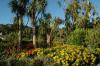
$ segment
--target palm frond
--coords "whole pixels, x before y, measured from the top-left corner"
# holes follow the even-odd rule
[[[13,13],[16,13],[18,8],[18,4],[17,0],[11,0],[9,3],[9,4],[11,8]]]

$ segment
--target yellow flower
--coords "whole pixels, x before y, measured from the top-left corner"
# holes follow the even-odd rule
[[[61,60],[57,59],[57,63],[60,63],[60,61]]]
[[[68,62],[67,64],[66,62],[66,66],[69,66]]]
[[[49,57],[52,55],[50,54],[46,55]]]
[[[61,53],[62,57],[64,54],[65,53]]]
[[[60,61],[63,63],[61,64],[65,64],[64,60]]]
[[[21,54],[21,57],[25,57],[25,53],[23,51]]]
[[[69,56],[66,56],[65,59],[68,60],[69,58]]]
[[[54,56],[53,58],[55,61],[58,57],[59,56]]]
[[[78,66],[78,63],[75,65]]]

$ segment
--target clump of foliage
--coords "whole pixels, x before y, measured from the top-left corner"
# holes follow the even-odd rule
[[[17,46],[18,42],[18,36],[17,32],[12,32],[7,35],[6,36],[7,46]]]
[[[91,47],[94,48],[99,47],[100,49],[100,29],[99,28],[97,29],[93,29],[89,30],[91,29],[87,30],[87,32],[85,40],[86,45]]]
[[[33,61],[26,58],[24,58],[20,60],[19,60],[15,58],[11,58],[9,59],[0,61],[0,66],[32,66]]]
[[[85,30],[81,28],[79,28],[70,33],[67,37],[67,42],[68,44],[72,44],[81,45],[79,44],[84,45],[85,37],[86,33],[85,35]]]
[[[11,33],[9,33],[8,35],[5,36],[5,40],[0,42],[0,58],[8,54],[6,54],[6,51],[8,48],[13,48],[13,47],[17,46],[17,43],[18,43],[18,37],[16,32],[11,32]],[[12,49],[12,50],[14,50]],[[8,52],[8,53],[10,53]],[[8,50],[9,51],[9,50]],[[5,58],[6,58],[6,57]]]

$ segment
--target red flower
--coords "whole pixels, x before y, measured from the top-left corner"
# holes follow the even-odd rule
[[[29,49],[28,53],[29,55],[33,54],[31,49],[30,51]]]

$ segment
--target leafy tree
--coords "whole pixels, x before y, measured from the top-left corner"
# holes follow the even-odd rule
[[[70,21],[70,14],[69,9],[66,9],[65,20],[65,24],[66,30],[64,30],[68,32],[67,33],[71,32],[72,30],[72,25]]]
[[[76,27],[82,28],[86,28],[88,23],[90,22],[91,13],[93,15],[95,15],[96,11],[95,13],[95,9],[91,2],[88,0],[72,0],[71,2],[66,9],[65,17],[66,19],[66,24],[67,24],[68,24],[68,25],[65,26],[69,27],[67,26],[69,25],[70,27],[70,25],[71,21],[73,25],[72,28],[75,26]],[[93,12],[94,13],[91,12],[92,10]],[[70,23],[69,23],[69,22],[70,22]]]
[[[51,29],[50,34],[50,40],[51,42],[49,43],[53,44],[57,41],[59,41],[58,36],[60,32],[60,30],[59,25],[62,24],[63,20],[59,18],[55,18],[53,22],[51,22],[50,27],[50,31]],[[60,38],[60,37],[59,36],[59,38]]]
[[[44,38],[44,43],[46,46],[47,48],[47,46],[50,47],[50,34],[51,28],[50,27],[51,19],[52,17],[50,13],[45,13],[43,18],[44,19],[40,20],[40,23],[39,30],[40,28],[39,32],[42,32],[38,34],[41,34],[42,33],[42,38]]]

